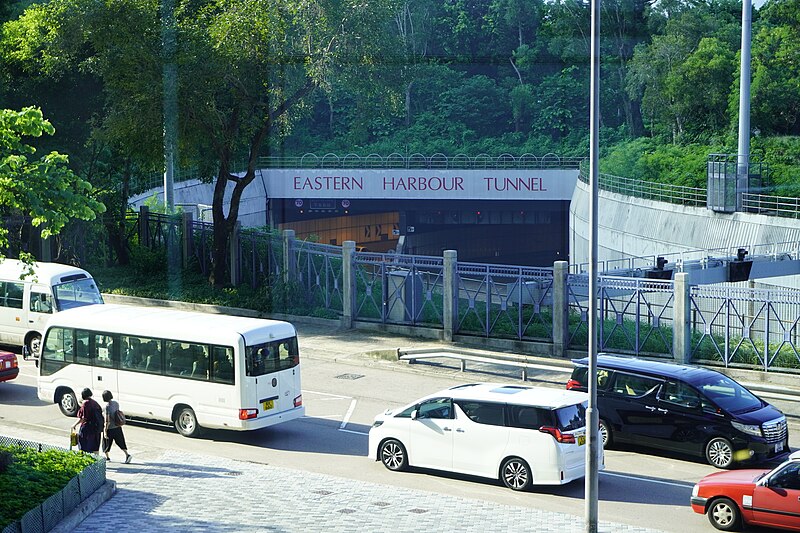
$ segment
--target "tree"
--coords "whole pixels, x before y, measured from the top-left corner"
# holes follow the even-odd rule
[[[52,152],[37,159],[32,159],[37,150],[28,143],[26,138],[54,134],[54,127],[44,118],[40,109],[29,107],[20,111],[0,110],[0,212],[7,215],[18,211],[30,217],[33,227],[40,227],[42,237],[58,234],[71,217],[89,221],[105,211],[105,206],[92,197],[93,188],[91,184],[75,175],[68,167],[67,157],[56,152]],[[0,226],[0,250],[8,246],[8,230]],[[21,254],[23,259],[32,259],[28,254]]]
[[[285,0],[266,2],[250,0],[198,0],[180,3],[174,11],[177,45],[179,148],[182,164],[196,166],[215,183],[212,212],[214,223],[212,284],[224,285],[229,242],[238,218],[239,204],[244,190],[255,178],[259,157],[280,144],[315,89],[326,91],[336,84],[346,83],[355,91],[379,93],[377,61],[395,10],[391,0],[326,0],[304,3]],[[110,3],[91,0],[61,0],[30,8],[20,20],[25,26],[6,54],[40,66],[43,73],[86,69],[101,79],[105,98],[104,112],[100,123],[110,144],[144,168],[160,159],[162,121],[162,42],[158,0],[118,0]],[[243,173],[235,162],[245,160]],[[225,198],[229,198],[229,210],[225,213]]]

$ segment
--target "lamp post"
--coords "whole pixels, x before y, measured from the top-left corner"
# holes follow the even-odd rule
[[[752,0],[742,0],[742,20],[740,66],[739,114],[738,137],[738,149],[736,211],[742,211],[742,194],[749,191],[749,162],[750,140],[750,82],[751,72],[750,68],[751,58],[751,40]]]
[[[174,12],[174,0],[162,0],[161,6],[163,69],[163,115],[164,133],[163,137],[165,170],[164,175],[164,204],[166,213],[172,213],[174,209],[174,175],[177,140],[177,67],[175,63],[176,43],[176,36]]]
[[[599,445],[599,418],[597,408],[597,310],[598,276],[597,267],[598,245],[597,241],[598,231],[597,208],[598,201],[599,121],[599,31],[600,21],[599,0],[591,0],[591,58],[590,107],[590,175],[591,193],[589,207],[589,282],[588,321],[589,325],[588,354],[589,363],[588,374],[588,389],[589,397],[586,415],[587,441],[586,454],[585,499],[585,533],[596,533],[598,526],[598,503]]]

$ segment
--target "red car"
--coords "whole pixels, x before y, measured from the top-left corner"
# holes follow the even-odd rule
[[[772,470],[749,469],[720,472],[705,476],[694,486],[691,499],[691,507],[695,512],[708,515],[709,520],[715,528],[726,531],[737,531],[745,524],[765,526],[800,532],[800,450],[790,455],[788,460]]]
[[[12,380],[12,379],[16,378],[19,372],[17,357],[16,355],[10,352],[0,351],[0,382]]]

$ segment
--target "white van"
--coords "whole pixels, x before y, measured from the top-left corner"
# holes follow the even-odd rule
[[[82,269],[64,264],[38,262],[30,266],[15,259],[3,259],[0,263],[0,343],[23,346],[23,357],[38,356],[43,332],[48,318],[54,312],[90,304],[102,304],[103,300],[97,285],[89,273]]]
[[[585,413],[588,402],[588,394],[548,388],[482,383],[456,386],[421,398],[406,406],[389,410],[377,416],[369,433],[369,457],[384,464],[390,470],[403,470],[410,466],[443,470],[501,480],[508,487],[514,490],[527,490],[534,484],[559,485],[583,477],[585,473],[586,436]]]

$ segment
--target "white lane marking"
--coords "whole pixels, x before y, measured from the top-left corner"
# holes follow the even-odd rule
[[[349,399],[352,397],[346,396],[333,394],[321,392],[314,391],[303,389],[302,392],[304,393],[315,394],[323,396],[327,396],[331,399]]]
[[[357,400],[353,399],[352,400],[350,406],[341,424],[339,429],[344,429],[347,425],[351,416],[352,416],[354,410],[357,402]]]
[[[657,480],[630,475],[621,474],[606,472],[600,472],[600,475],[615,477],[632,480],[644,482],[648,482],[672,486],[689,489],[689,488],[693,487],[694,483],[689,483],[671,482],[667,481]]]
[[[368,435],[368,432],[363,432],[345,429],[341,429],[340,427],[339,431],[340,431],[353,434],[362,435]]]

